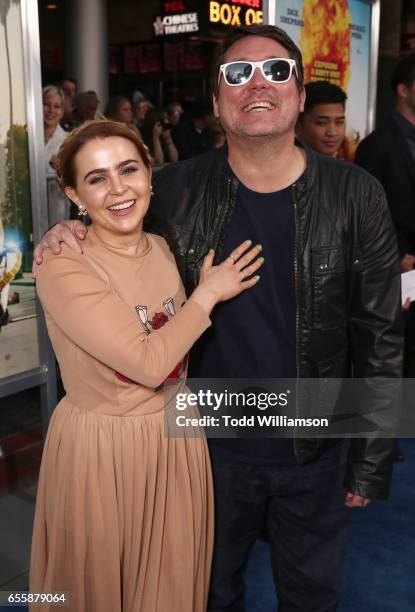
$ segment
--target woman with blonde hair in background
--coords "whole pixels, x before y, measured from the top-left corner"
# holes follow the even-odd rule
[[[67,136],[67,132],[64,131],[60,124],[64,114],[64,107],[65,95],[63,90],[53,85],[48,85],[42,89],[45,150],[46,174],[55,174],[55,169],[56,155],[60,146]]]

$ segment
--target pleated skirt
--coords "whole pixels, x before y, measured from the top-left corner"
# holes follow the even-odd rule
[[[206,609],[213,541],[213,497],[209,457],[205,440],[200,437],[166,438],[164,432],[164,412],[141,416],[109,416],[84,411],[64,401],[54,412],[45,444],[40,473],[33,535],[30,574],[30,593],[66,592],[69,597],[69,608],[32,605],[31,611],[64,609],[76,612],[202,612]]]

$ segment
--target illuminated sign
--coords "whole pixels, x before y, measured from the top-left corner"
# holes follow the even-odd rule
[[[251,25],[263,23],[262,0],[229,0],[225,2],[218,0],[210,0],[209,5],[209,22],[213,23],[232,26]]]
[[[153,23],[154,31],[156,36],[163,35],[170,35],[197,32],[199,29],[198,14],[196,12],[192,13],[173,14],[162,17],[158,16]]]
[[[163,8],[165,13],[174,12],[183,12],[186,10],[184,2],[175,0],[173,1],[167,1],[163,3]]]

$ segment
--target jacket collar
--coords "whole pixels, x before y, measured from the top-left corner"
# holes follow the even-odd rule
[[[301,141],[296,137],[295,142],[296,145],[304,150],[306,158],[306,164],[305,171],[299,179],[298,184],[301,189],[309,188],[314,181],[316,173],[317,165],[317,156],[315,152]]]
[[[314,181],[317,167],[317,155],[312,149],[296,138],[295,141],[295,145],[301,148],[305,151],[306,159],[306,167],[304,172],[296,183],[300,192],[310,188]],[[228,148],[226,145],[220,148],[215,151],[216,155],[217,166],[221,173],[224,174],[224,168],[228,158]],[[235,179],[237,183],[239,179]]]

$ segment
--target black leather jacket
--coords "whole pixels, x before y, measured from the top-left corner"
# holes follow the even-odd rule
[[[402,343],[399,260],[395,234],[382,188],[378,182],[360,168],[317,154],[306,147],[307,165],[305,173],[292,187],[296,224],[295,280],[297,307],[297,369],[299,378],[340,378],[349,376],[351,366],[355,377],[401,377]],[[222,173],[227,154],[226,149],[219,149],[167,167],[153,176],[154,193],[145,225],[146,229],[163,235],[174,253],[187,293],[191,292],[197,285],[201,263],[211,247],[219,257],[235,203],[238,182]],[[395,444],[393,440],[374,437],[370,439],[354,439],[350,447],[345,484],[346,489],[369,498],[385,498],[388,492]],[[320,454],[323,444],[321,439],[296,438],[294,442],[297,461],[302,464],[315,460]],[[377,426],[382,426],[381,416],[377,415]]]

